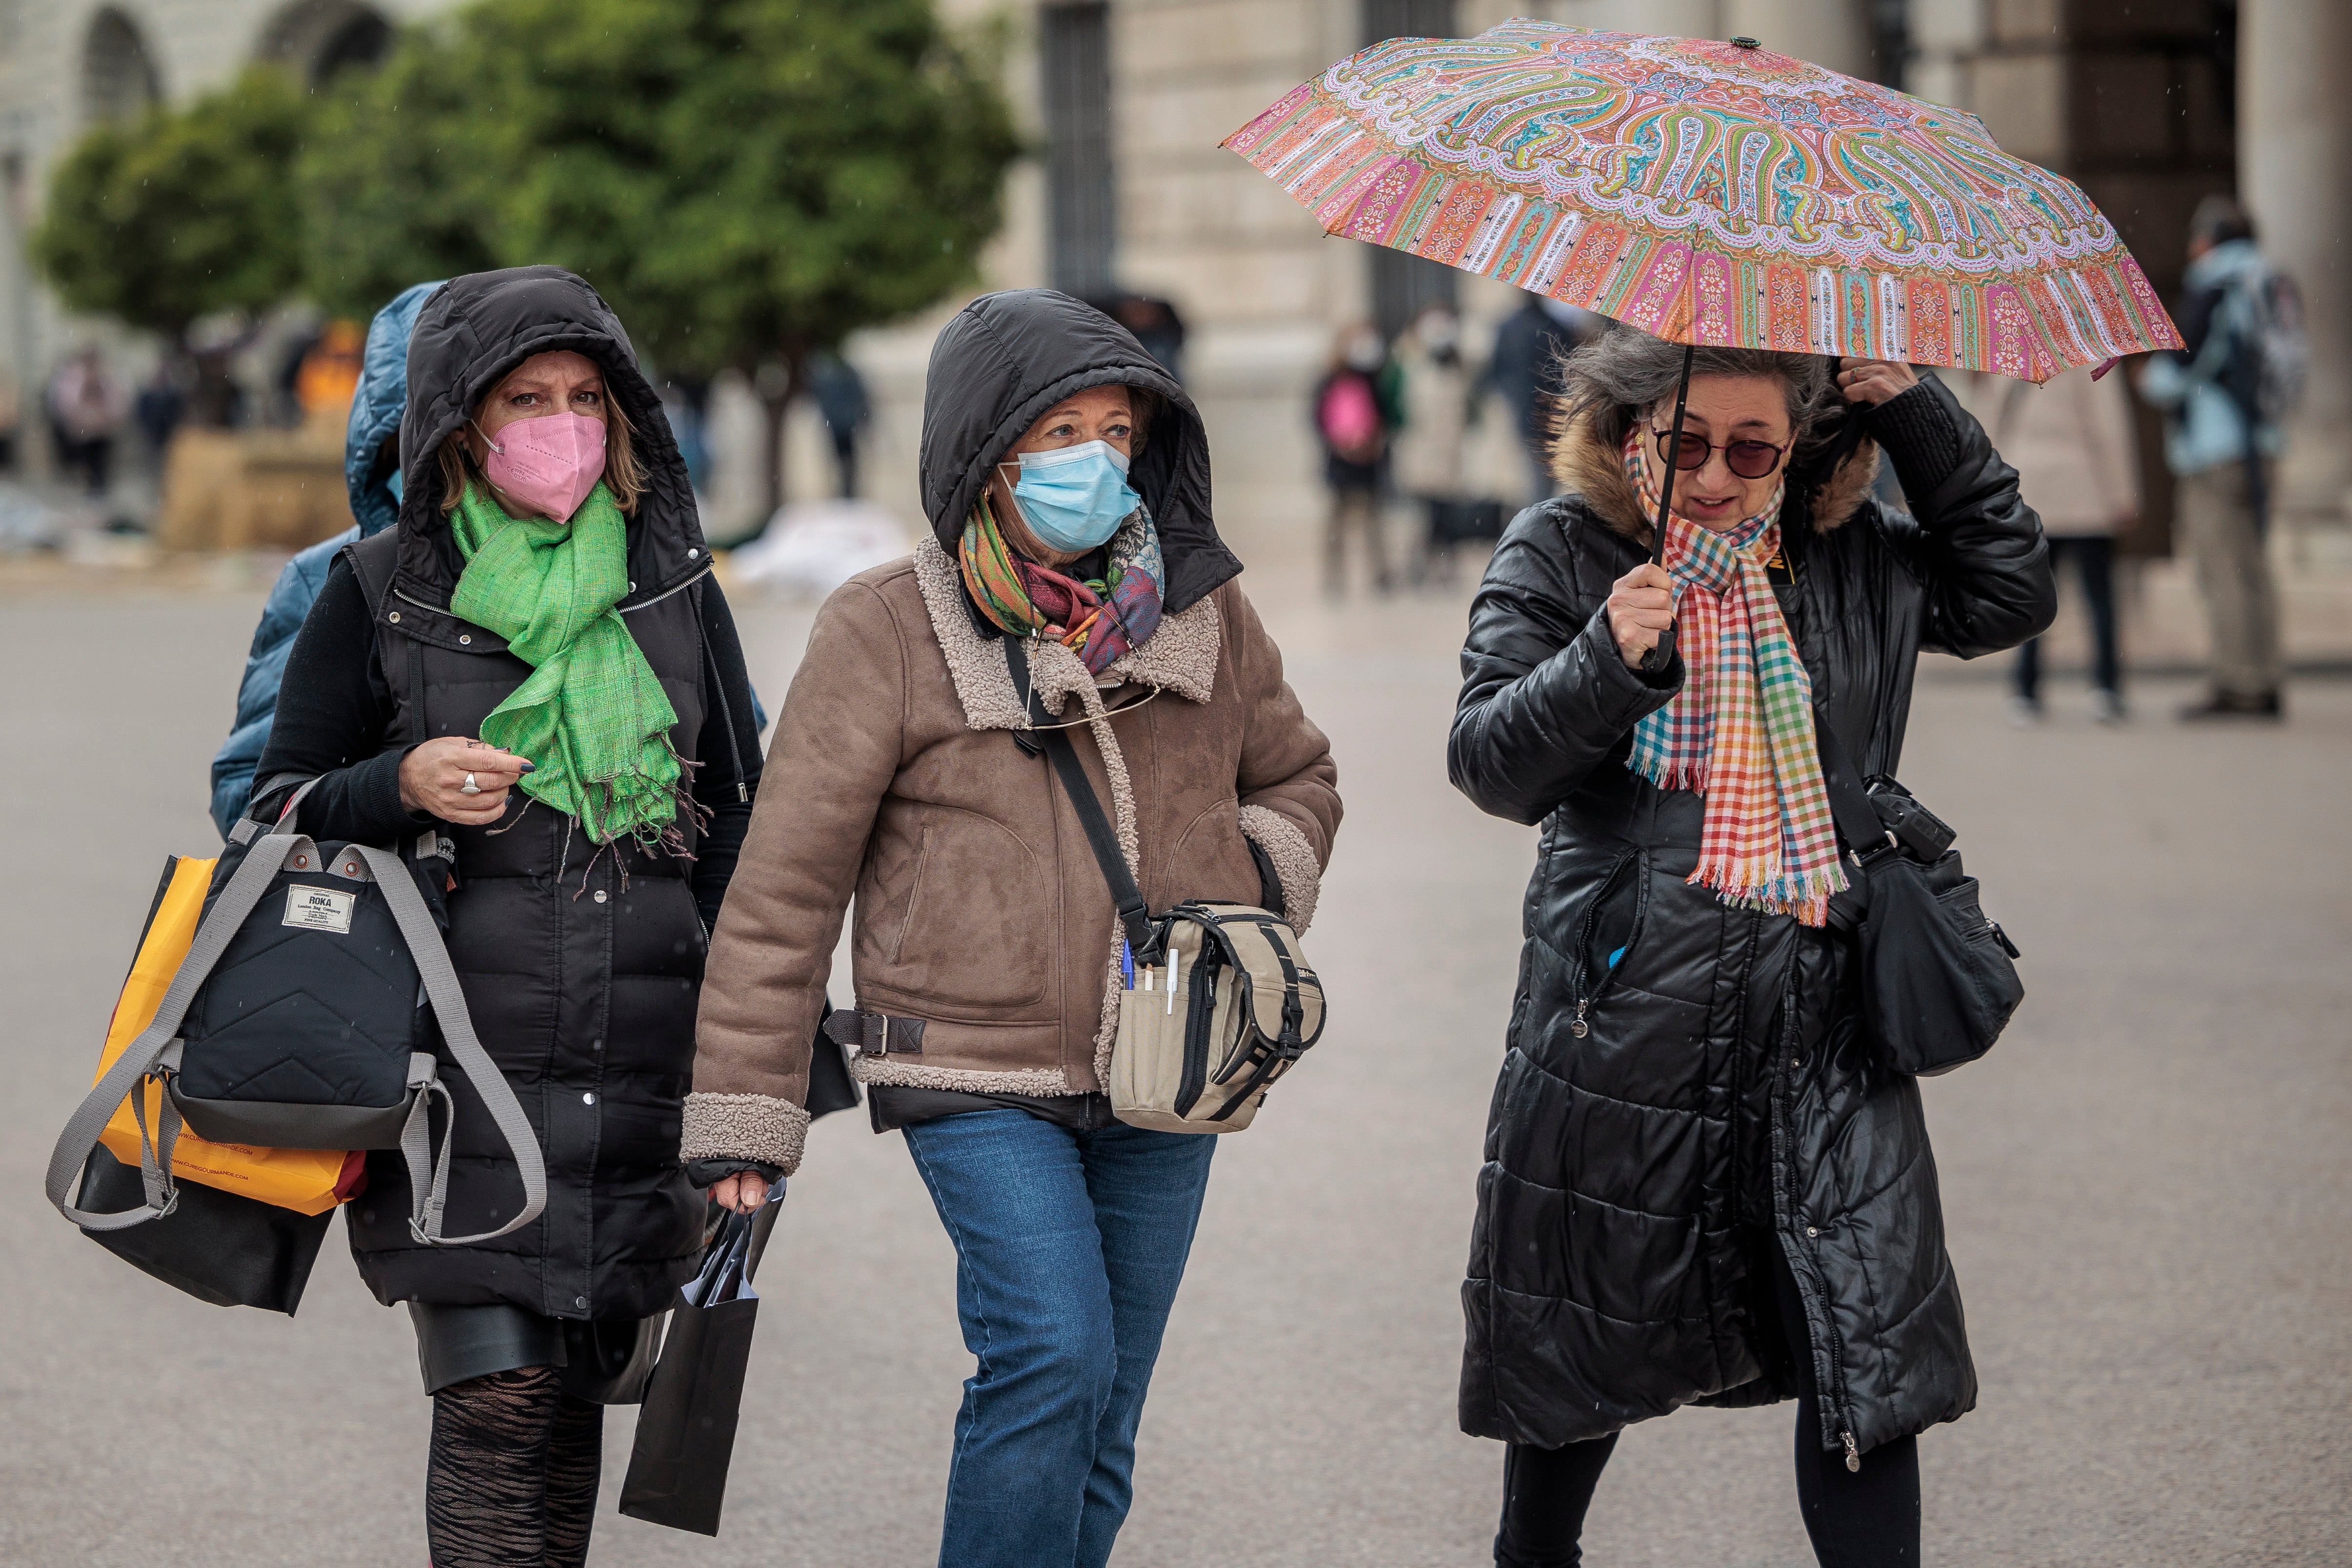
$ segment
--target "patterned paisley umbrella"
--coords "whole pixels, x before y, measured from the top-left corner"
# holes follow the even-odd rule
[[[2044,381],[2066,369],[2182,343],[2147,280],[2106,220],[2074,183],[2001,152],[1977,118],[1737,40],[1727,42],[1634,35],[1516,20],[1472,39],[1396,38],[1360,52],[1294,90],[1224,142],[1312,210],[1328,233],[1391,246],[1586,308],[1677,342],[1905,361]]]

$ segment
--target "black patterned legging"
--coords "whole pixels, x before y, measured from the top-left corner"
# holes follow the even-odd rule
[[[559,1369],[531,1366],[460,1382],[436,1393],[426,1488],[426,1524],[432,1568],[582,1568],[586,1560],[601,1469],[603,1407],[562,1394]]]

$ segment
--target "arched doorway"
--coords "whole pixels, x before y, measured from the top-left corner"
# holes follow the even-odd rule
[[[91,22],[86,39],[82,65],[82,110],[86,123],[122,123],[135,119],[163,98],[159,74],[136,24],[121,11],[110,7],[100,11]]]
[[[371,66],[380,61],[390,47],[393,28],[383,14],[357,0],[294,0],[278,12],[262,32],[257,50],[257,57],[288,64],[313,85],[325,82],[343,69],[357,66]]]

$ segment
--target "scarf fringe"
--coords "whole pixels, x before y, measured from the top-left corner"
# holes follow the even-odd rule
[[[1798,873],[1786,873],[1777,864],[1752,859],[1735,862],[1703,862],[1685,879],[1686,883],[1705,886],[1717,892],[1724,902],[1736,907],[1793,916],[1802,925],[1817,927],[1825,925],[1828,902],[1851,884],[1841,862]]]
[[[1706,790],[1710,758],[1675,758],[1638,750],[1628,761],[1629,768],[1638,776],[1660,789],[1675,789],[1703,794]]]

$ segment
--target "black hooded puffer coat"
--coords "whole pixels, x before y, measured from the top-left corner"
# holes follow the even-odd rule
[[[1806,1310],[1826,1450],[1861,1452],[1966,1413],[1977,1393],[1916,1082],[1882,1066],[1857,1031],[1850,939],[1736,907],[1685,880],[1696,864],[1704,803],[1697,793],[1657,790],[1626,768],[1633,726],[1680,689],[1682,663],[1645,678],[1622,662],[1602,609],[1613,581],[1646,558],[1647,524],[1616,456],[1577,425],[1564,432],[1556,465],[1572,493],[1521,513],[1502,540],[1474,605],[1448,757],[1453,782],[1487,812],[1544,828],[1523,914],[1526,942],[1486,1148],[1467,1281],[1460,1418],[1465,1432],[1546,1448],[1599,1437],[1688,1403],[1758,1405],[1796,1393],[1776,1319],[1767,1246],[1782,1249]],[[1792,479],[1781,523],[1793,580],[1780,601],[1812,684],[1816,723],[1832,726],[1864,773],[1896,769],[1921,647],[1971,656],[2011,646],[2047,627],[2055,600],[2039,522],[1976,423],[1932,380],[1862,417],[1895,460],[1916,520],[1866,495],[1876,455],[1868,443],[1823,482]],[[1937,806],[1965,822],[1965,801]]]
[[[460,277],[434,294],[413,332],[401,445],[404,491],[397,526],[347,550],[349,577],[331,581],[312,622],[332,611],[338,592],[359,601],[372,640],[364,708],[332,742],[343,757],[281,755],[286,704],[265,769],[320,773],[325,815],[358,818],[372,778],[422,739],[479,734],[482,721],[532,672],[495,632],[459,619],[449,607],[464,565],[443,512],[439,448],[500,378],[533,353],[571,349],[597,361],[611,404],[627,413],[646,487],[627,530],[629,591],[615,608],[677,715],[669,743],[691,765],[697,800],[731,822],[734,839],[708,839],[682,807],[676,826],[700,861],[646,850],[628,838],[599,851],[572,819],[514,790],[497,827],[438,824],[457,848],[446,939],[478,1036],[520,1100],[544,1152],[549,1188],[543,1217],[512,1234],[476,1244],[433,1249],[409,1236],[409,1175],[396,1151],[371,1155],[368,1189],[349,1206],[351,1241],[362,1277],[380,1300],[462,1306],[504,1302],[559,1319],[641,1319],[667,1308],[698,1260],[703,1206],[679,1163],[679,1141],[706,942],[701,914],[723,889],[759,764],[748,689],[676,441],[618,319],[583,279],[545,266]],[[442,1070],[457,1108],[446,1228],[454,1236],[490,1230],[517,1213],[522,1193],[510,1154],[474,1086],[444,1050]],[[288,675],[289,693],[318,678],[308,625]]]

